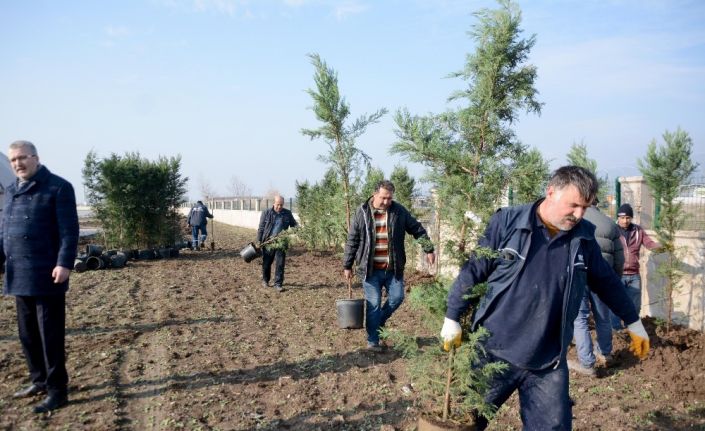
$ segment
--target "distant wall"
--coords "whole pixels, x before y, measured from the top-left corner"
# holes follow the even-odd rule
[[[683,265],[684,275],[676,291],[672,315],[675,322],[700,331],[705,331],[705,232],[681,231],[676,235],[676,246],[682,249],[684,254],[682,261]],[[641,314],[666,318],[668,301],[664,294],[665,279],[657,273],[657,265],[664,260],[664,255],[649,252],[648,250],[642,249],[641,267],[642,281],[642,304]],[[654,231],[646,231],[653,238],[657,237]]]
[[[258,229],[260,218],[263,211],[245,210],[213,209],[209,208],[210,212],[214,215],[214,219],[219,222],[229,225],[253,229]],[[188,216],[190,209],[191,208],[183,207],[179,210],[184,216]],[[298,222],[299,218],[298,215],[294,212],[294,217]]]

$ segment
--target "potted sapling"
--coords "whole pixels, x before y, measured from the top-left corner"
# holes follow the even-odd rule
[[[497,362],[486,362],[482,342],[489,334],[487,330],[481,327],[474,331],[464,330],[461,346],[451,346],[448,352],[443,350],[441,336],[430,338],[407,334],[397,330],[383,329],[382,337],[390,341],[407,361],[407,365],[413,388],[418,395],[422,411],[418,420],[418,431],[437,430],[474,430],[477,417],[482,416],[491,419],[496,412],[495,406],[484,402],[484,395],[492,377],[506,370],[506,364]],[[424,315],[422,320],[428,325],[428,329],[435,332],[441,328],[446,310],[446,300],[451,284],[451,280],[439,278],[433,281],[412,288],[408,301],[412,307],[421,311]],[[484,286],[478,285],[473,297],[480,297]],[[469,328],[468,322],[461,322],[464,328]]]

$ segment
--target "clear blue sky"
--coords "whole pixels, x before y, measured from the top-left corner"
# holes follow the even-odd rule
[[[236,176],[259,195],[273,188],[290,197],[296,180],[319,181],[326,167],[316,157],[327,150],[325,143],[304,138],[299,129],[317,127],[306,90],[313,86],[313,69],[306,54],[316,52],[339,73],[340,90],[350,104],[353,118],[385,106],[391,112],[357,142],[387,174],[403,159],[387,153],[395,138],[392,114],[402,106],[417,114],[445,111],[449,93],[464,86],[461,80],[444,78],[461,67],[475,44],[466,34],[475,20],[471,13],[482,7],[497,7],[495,2],[464,0],[206,0],[14,1],[0,1],[0,142],[3,153],[11,141],[27,138],[37,145],[42,163],[74,184],[79,201],[83,200],[81,170],[85,156],[93,148],[100,157],[137,151],[145,158],[182,155],[182,173],[189,177],[190,199],[199,198],[202,181],[221,194],[227,194],[231,176]],[[639,0],[570,1],[521,1],[524,34],[538,36],[529,61],[538,67],[540,99],[545,105],[541,116],[522,117],[515,129],[523,143],[541,150],[554,168],[561,165],[572,142],[585,142],[602,175],[638,175],[636,159],[643,157],[650,141],[680,126],[694,138],[694,159],[705,166],[705,1]],[[412,175],[420,176],[424,168],[409,164]]]

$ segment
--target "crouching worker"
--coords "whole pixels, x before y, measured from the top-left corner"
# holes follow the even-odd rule
[[[595,176],[579,166],[564,166],[555,172],[548,184],[545,197],[532,204],[501,209],[493,215],[478,245],[497,251],[497,257],[472,257],[464,264],[449,293],[446,316],[441,333],[446,349],[460,344],[461,332],[459,320],[471,305],[468,295],[477,283],[488,282],[487,291],[475,310],[472,328],[484,327],[491,333],[484,343],[488,361],[502,361],[508,365],[508,370],[493,378],[484,400],[499,408],[516,389],[519,394],[521,418],[525,430],[571,430],[572,416],[566,355],[573,335],[573,324],[588,284],[599,298],[628,325],[631,341],[631,350],[642,360],[649,352],[649,338],[619,278],[602,256],[594,235],[595,226],[582,218],[594,200],[598,188]],[[485,429],[487,421],[480,417],[479,429]]]

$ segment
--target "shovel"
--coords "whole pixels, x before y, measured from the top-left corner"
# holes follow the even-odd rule
[[[214,219],[212,219],[211,237],[210,248],[212,253],[215,249],[215,240],[214,242],[215,236],[215,224]]]

